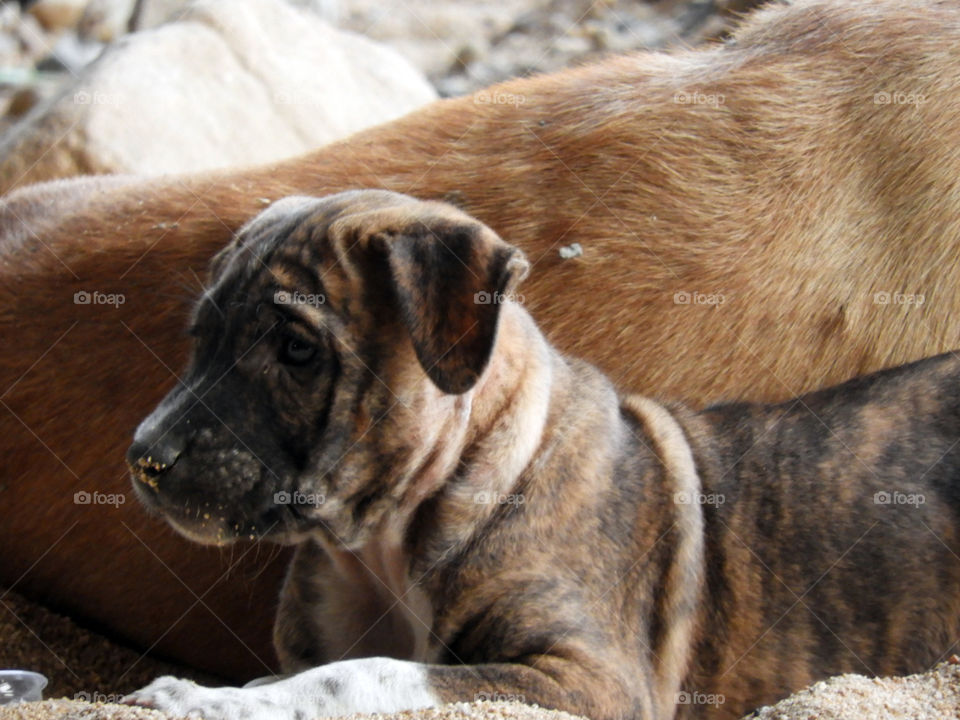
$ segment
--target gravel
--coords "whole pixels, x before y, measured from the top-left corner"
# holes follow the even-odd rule
[[[960,717],[960,662],[955,657],[927,673],[895,678],[872,678],[851,674],[834,677],[817,683],[770,707],[761,708],[748,717],[758,720],[940,720]]]

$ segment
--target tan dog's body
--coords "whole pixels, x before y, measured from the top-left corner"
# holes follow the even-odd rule
[[[528,255],[536,270],[524,291],[527,306],[555,345],[595,363],[621,386],[703,404],[722,398],[777,399],[960,345],[957,256],[960,233],[960,89],[960,10],[932,1],[912,5],[884,2],[801,2],[760,12],[727,46],[675,55],[637,55],[501,86],[486,104],[470,98],[445,101],[297,160],[262,169],[190,178],[76,180],[16,192],[1,207],[0,321],[3,416],[0,440],[9,513],[0,536],[8,555],[0,580],[147,646],[163,635],[158,651],[238,678],[270,666],[265,628],[280,567],[253,581],[252,552],[238,572],[246,589],[237,597],[209,592],[228,564],[206,557],[142,518],[132,504],[79,510],[72,502],[76,491],[124,492],[121,452],[135,420],[163,394],[184,357],[183,318],[199,272],[236,229],[270,200],[295,192],[318,194],[354,187],[381,187],[425,198],[449,198],[514,242]],[[73,304],[76,291],[124,295],[119,308]],[[111,565],[90,550],[94,542],[118,550]],[[577,241],[584,256],[564,261],[557,251]]]
[[[181,382],[139,427],[128,455],[138,496],[191,538],[221,545],[249,533],[299,545],[282,597],[275,635],[284,670],[298,674],[246,688],[207,688],[163,677],[128,699],[178,715],[198,714],[209,720],[277,720],[403,710],[480,698],[512,698],[600,720],[669,720],[675,717],[733,719],[829,675],[855,671],[871,674],[916,673],[945,658],[960,641],[960,358],[951,353],[864,377],[777,405],[722,404],[697,413],[635,396],[622,397],[596,368],[556,353],[516,301],[516,284],[529,269],[521,254],[484,226],[450,206],[377,190],[280,201],[252,221],[214,262],[211,281],[193,316],[194,353]]]

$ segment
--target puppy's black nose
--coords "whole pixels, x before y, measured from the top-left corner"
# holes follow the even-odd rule
[[[168,470],[177,462],[185,447],[185,439],[171,432],[158,439],[143,437],[138,433],[127,452],[126,457],[128,463],[137,478],[148,484]]]

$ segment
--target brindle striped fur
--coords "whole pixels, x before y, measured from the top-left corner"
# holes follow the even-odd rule
[[[828,675],[849,671],[880,674],[920,671],[951,652],[960,636],[960,540],[956,535],[960,460],[960,361],[950,354],[872,375],[778,405],[725,405],[697,412],[618,394],[599,370],[553,351],[518,302],[476,303],[475,293],[511,293],[527,267],[522,255],[477,221],[450,206],[380,191],[358,191],[321,199],[289,198],[262,213],[214,261],[212,284],[195,311],[196,349],[182,385],[141,426],[129,455],[139,495],[190,536],[217,544],[251,532],[299,544],[284,590],[274,638],[286,670],[297,671],[336,660],[379,655],[424,662],[431,690],[441,701],[510,696],[603,720],[684,717],[733,718]],[[324,496],[316,505],[277,503],[276,492]],[[877,504],[876,493],[900,493],[924,504]],[[278,304],[276,292],[320,297],[314,304]]]

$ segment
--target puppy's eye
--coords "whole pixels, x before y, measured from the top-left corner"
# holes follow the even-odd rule
[[[278,356],[278,360],[284,364],[296,366],[306,365],[315,355],[317,351],[316,346],[295,337],[287,337],[282,342]]]

